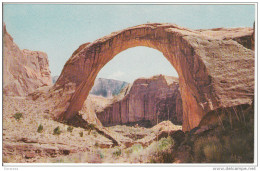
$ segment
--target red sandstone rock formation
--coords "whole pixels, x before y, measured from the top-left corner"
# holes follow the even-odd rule
[[[238,43],[235,39],[240,36],[239,32],[250,32],[252,35],[252,30],[231,29],[226,32],[213,34],[209,35],[204,32],[185,28],[172,24],[151,23],[128,28],[124,30],[116,32],[97,40],[92,43],[86,44],[77,50],[74,54],[66,63],[58,80],[50,93],[52,93],[53,102],[55,106],[51,111],[56,118],[68,120],[77,114],[82,107],[94,83],[95,78],[104,65],[110,61],[115,56],[126,49],[138,46],[147,46],[161,51],[167,59],[178,72],[180,89],[183,105],[183,130],[186,131],[198,126],[202,118],[209,112],[219,108],[251,103],[254,96],[254,51]],[[233,35],[231,39],[225,39],[229,35]],[[216,31],[212,30],[210,32],[214,33]]]
[[[252,40],[252,38],[254,34],[254,29],[252,28],[216,28],[212,29],[201,29],[196,31],[198,31],[205,35],[220,39],[225,40],[233,40],[237,42],[245,47],[253,50],[254,48],[254,43]]]
[[[24,96],[38,88],[44,86],[52,85],[51,77],[49,68],[49,64],[47,54],[43,52],[26,50],[20,50],[18,46],[13,42],[13,38],[10,35],[6,30],[6,26],[4,24],[3,31],[3,91],[5,95],[16,96]]]
[[[151,126],[164,120],[170,120],[174,123],[182,124],[182,103],[179,90],[179,86],[178,79],[174,77],[170,77],[159,75],[148,79],[142,78],[135,80],[132,86],[125,88],[125,91],[121,92],[123,97],[119,97],[119,99],[115,99],[114,102],[100,112],[97,113],[97,116],[104,126],[108,126],[120,124],[127,124],[137,122],[139,122],[145,126]]]

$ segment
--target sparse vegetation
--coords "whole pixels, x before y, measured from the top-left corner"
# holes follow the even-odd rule
[[[37,131],[38,133],[42,133],[43,131],[43,126],[40,124],[38,127]]]
[[[13,117],[18,121],[23,117],[23,113],[18,112],[14,114]]]
[[[68,132],[72,132],[74,128],[72,126],[68,126],[67,129]]]
[[[4,133],[9,136],[8,128],[12,128],[13,131],[12,136],[24,133],[25,136],[21,138],[20,142],[33,142],[36,140],[40,142],[44,139],[46,142],[51,140],[58,139],[59,143],[65,142],[68,147],[68,151],[79,144],[84,144],[91,151],[83,151],[75,153],[70,153],[58,152],[53,155],[51,149],[48,154],[41,152],[44,156],[38,159],[38,152],[36,152],[35,157],[36,162],[78,163],[83,163],[87,162],[92,163],[119,163],[123,162],[130,163],[171,163],[175,162],[205,163],[250,163],[254,161],[254,120],[253,109],[243,110],[243,113],[236,108],[237,115],[231,111],[229,115],[221,114],[213,124],[209,125],[205,122],[206,126],[196,129],[206,128],[206,131],[201,131],[197,134],[196,131],[183,133],[180,143],[173,134],[168,134],[173,138],[162,138],[158,141],[154,140],[150,145],[146,146],[149,139],[148,137],[154,137],[158,130],[139,127],[135,128],[134,126],[119,125],[107,128],[111,132],[116,132],[120,136],[129,138],[136,142],[131,147],[124,149],[118,146],[114,147],[108,139],[100,134],[98,127],[94,124],[88,124],[88,127],[80,128],[50,120],[46,120],[41,118],[34,118],[37,113],[24,112],[29,115],[18,114],[21,116],[16,118],[12,112],[8,112],[9,116],[4,118],[4,124],[5,128]],[[25,158],[20,151],[14,151],[10,155],[6,149],[3,159],[4,163],[26,162]],[[19,124],[23,130],[16,130],[13,125],[20,119],[23,118]],[[36,128],[39,133],[44,132],[46,135],[36,134],[37,138],[34,137],[30,138],[31,132],[36,132]],[[53,132],[57,137],[47,135]],[[63,130],[67,132],[72,132],[75,134],[66,133],[62,134]],[[27,125],[33,125],[33,127],[27,127]],[[88,131],[92,132],[89,136]],[[38,115],[42,118],[43,115]]]
[[[163,138],[157,142],[153,142],[148,148],[152,149],[149,151],[153,151],[153,152],[150,158],[150,162],[153,163],[172,163],[174,161],[173,150],[174,144],[174,140],[170,137],[166,137],[168,138]]]
[[[130,152],[133,153],[137,153],[143,150],[143,148],[141,144],[135,144],[130,148]]]
[[[221,161],[222,151],[222,146],[218,138],[212,136],[210,137],[206,137],[198,138],[194,143],[194,147],[195,161],[198,162],[213,162],[217,163]]]
[[[96,148],[99,147],[99,143],[97,142],[96,141],[94,145]]]
[[[113,151],[113,156],[118,157],[122,154],[120,153],[122,153],[120,148],[116,148],[114,152]]]
[[[103,153],[101,153],[103,152],[99,150],[98,153],[99,157],[102,159],[105,157]]]
[[[87,127],[87,129],[92,130],[94,130],[96,126],[95,124],[89,124]]]
[[[59,126],[57,127],[53,130],[53,134],[56,135],[60,135],[61,133],[60,127]]]
[[[191,153],[193,154],[193,158],[191,162],[202,163],[250,163],[254,161],[254,110],[252,105],[251,107],[238,109],[232,108],[233,112],[223,110],[221,114],[222,116],[219,120],[219,125],[217,125],[212,129],[202,134],[198,135],[187,135],[184,144],[189,146],[193,149]]]
[[[79,133],[80,137],[83,137],[83,132],[82,131]]]

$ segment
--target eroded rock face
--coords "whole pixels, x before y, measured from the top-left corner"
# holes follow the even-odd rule
[[[132,86],[127,87],[123,92],[123,97],[119,97],[119,99],[115,99],[113,103],[101,111],[97,113],[97,116],[104,126],[108,126],[122,124],[128,124],[135,123],[139,122],[143,126],[152,126],[165,120],[170,120],[176,124],[182,124],[182,105],[181,96],[180,96],[178,79],[174,77],[170,77],[159,75],[148,79],[142,78],[135,80]]]
[[[5,95],[16,96],[24,96],[32,92],[39,87],[44,86],[52,85],[51,76],[50,74],[48,58],[46,53],[38,51],[20,50],[18,46],[13,42],[13,39],[6,30],[6,26],[4,26],[3,31],[3,41],[4,45],[3,50],[3,91]]]
[[[172,24],[168,24],[153,23],[133,27],[117,32],[111,34],[95,41],[93,43],[85,44],[75,51],[74,55],[67,61],[59,78],[51,92],[55,106],[52,111],[53,115],[57,118],[67,120],[73,117],[80,110],[92,87],[95,79],[98,73],[106,63],[119,53],[129,48],[140,46],[147,46],[161,51],[167,59],[178,72],[180,89],[183,105],[183,131],[190,130],[198,125],[201,120],[206,113],[218,108],[251,103],[254,96],[254,51],[245,47],[234,40],[238,34],[232,34],[232,29],[228,32],[222,33],[235,35],[230,39],[226,39],[222,36],[212,35],[208,35],[197,30],[193,30],[185,28]],[[236,29],[236,33],[242,31]]]
[[[233,40],[237,42],[247,48],[254,50],[254,43],[252,40],[252,38],[254,34],[254,29],[252,28],[216,28],[212,29],[201,29],[197,31],[199,31],[203,34],[216,38],[218,38],[224,40]]]

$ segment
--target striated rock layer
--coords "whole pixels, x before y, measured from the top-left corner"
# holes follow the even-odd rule
[[[121,124],[125,124],[138,123],[144,126],[150,127],[162,121],[166,120],[170,120],[176,124],[182,124],[182,105],[181,96],[180,96],[178,79],[173,77],[168,77],[160,75],[148,79],[142,78],[135,80],[132,86],[126,87],[124,91],[120,92],[123,93],[115,99],[113,103],[101,111],[97,113],[97,116],[104,126],[108,126]]]
[[[230,39],[226,39],[222,36],[213,35],[208,35],[201,31],[188,29],[172,24],[151,23],[128,28],[124,30],[116,32],[90,43],[83,44],[66,63],[60,76],[53,88],[50,92],[52,100],[55,106],[51,111],[56,118],[68,120],[77,114],[82,107],[94,83],[95,78],[104,65],[110,61],[115,56],[126,49],[138,46],[145,46],[156,49],[164,54],[165,58],[169,61],[178,73],[180,90],[183,104],[183,131],[190,130],[198,125],[203,117],[209,112],[219,108],[251,103],[254,96],[254,51],[247,46],[239,44],[240,35],[231,33],[246,32],[253,33],[253,29],[246,30],[242,29],[231,29],[227,32],[223,32],[222,35],[227,34],[235,35]]]
[[[39,87],[44,86],[52,85],[51,74],[49,68],[49,64],[47,54],[39,51],[21,50],[19,48],[13,41],[13,39],[7,31],[4,24],[3,33],[3,91],[5,95],[16,96],[24,96],[32,92]]]

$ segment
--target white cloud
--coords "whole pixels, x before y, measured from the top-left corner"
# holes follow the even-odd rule
[[[124,77],[125,73],[121,71],[117,71],[108,76],[110,79],[118,79],[122,78],[123,75]]]

